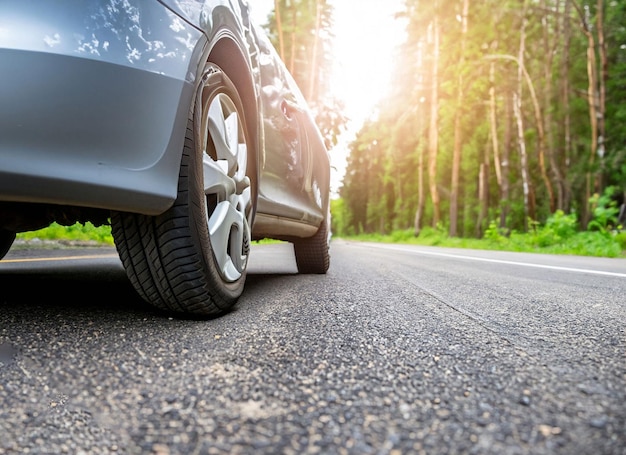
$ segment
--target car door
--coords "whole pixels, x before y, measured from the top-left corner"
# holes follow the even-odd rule
[[[298,221],[302,223],[317,226],[324,217],[325,199],[322,194],[327,190],[328,178],[324,169],[329,167],[327,152],[302,95],[295,83],[264,35],[259,35],[259,54],[261,89],[260,93],[263,122],[263,153],[261,161],[259,196],[257,214],[267,214]]]

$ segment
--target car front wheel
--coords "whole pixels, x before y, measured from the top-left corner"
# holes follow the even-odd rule
[[[219,67],[209,63],[205,69],[188,125],[179,176],[178,195],[174,205],[162,215],[150,216],[117,212],[112,215],[112,229],[118,251],[127,273],[136,290],[148,302],[162,309],[191,314],[210,315],[222,314],[233,306],[243,291],[250,248],[250,228],[254,211],[254,168],[250,151],[243,106],[236,87]]]

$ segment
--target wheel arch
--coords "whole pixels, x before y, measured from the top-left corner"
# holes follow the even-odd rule
[[[260,171],[261,144],[260,131],[259,108],[256,86],[253,77],[253,70],[237,42],[233,37],[226,33],[220,37],[210,51],[206,60],[219,66],[234,84],[243,103],[246,126],[252,145],[254,156],[253,160],[255,181],[253,182],[255,198],[258,194]],[[255,212],[256,207],[252,207]]]

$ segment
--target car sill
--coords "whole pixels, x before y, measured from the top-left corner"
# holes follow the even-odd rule
[[[318,231],[318,226],[308,224],[302,221],[267,214],[257,213],[255,219],[253,233],[253,238],[273,238],[280,239],[294,237],[304,238],[313,236]]]

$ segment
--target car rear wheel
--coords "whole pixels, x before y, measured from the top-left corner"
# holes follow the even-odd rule
[[[16,237],[16,233],[8,230],[0,229],[0,260],[7,254],[11,247]]]
[[[309,238],[294,240],[294,249],[298,272],[304,274],[325,274],[329,267],[330,262],[329,245],[330,238],[329,234],[328,217],[321,224],[316,234]]]
[[[161,216],[149,216],[116,212],[112,216],[112,229],[118,251],[127,273],[136,290],[148,302],[162,309],[191,314],[212,315],[222,314],[233,306],[243,291],[250,248],[250,228],[254,211],[254,168],[248,148],[248,133],[246,128],[243,106],[235,86],[219,67],[209,64],[206,68],[196,97],[192,116],[189,120],[180,171],[178,195],[174,205]]]

